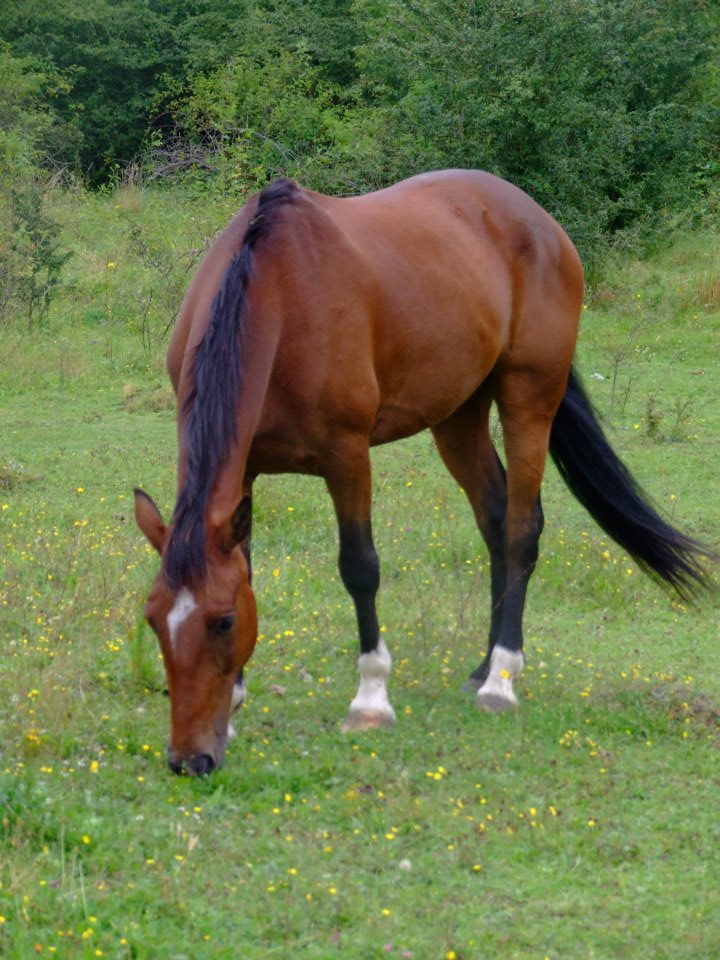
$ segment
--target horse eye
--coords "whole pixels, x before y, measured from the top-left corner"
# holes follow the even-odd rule
[[[214,632],[219,635],[228,633],[233,627],[235,620],[234,614],[219,618],[215,623],[214,628]]]

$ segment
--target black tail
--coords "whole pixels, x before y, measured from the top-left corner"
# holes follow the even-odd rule
[[[571,369],[567,389],[553,424],[550,439],[550,453],[561,475],[572,492],[609,536],[625,549],[645,571],[667,582],[684,598],[688,598],[698,585],[708,586],[708,578],[700,561],[702,556],[709,556],[710,552],[666,522],[651,505],[640,487],[612,449],[601,429],[591,404],[575,373]]]

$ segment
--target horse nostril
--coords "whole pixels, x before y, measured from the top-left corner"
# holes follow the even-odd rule
[[[169,767],[170,771],[178,775],[183,772],[183,764],[174,760],[169,757],[167,762]]]
[[[215,762],[212,756],[205,754],[199,754],[186,761],[186,767],[189,773],[198,776],[203,776],[212,772],[215,767]]]

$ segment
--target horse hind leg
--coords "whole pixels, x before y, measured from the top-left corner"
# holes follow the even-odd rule
[[[360,677],[359,689],[350,706],[343,730],[389,727],[395,724],[395,714],[388,697],[388,680],[392,663],[389,651],[380,635],[375,600],[380,581],[379,562],[372,538],[371,519],[371,481],[368,439],[358,437],[346,441],[332,458],[333,467],[326,471],[325,479],[336,510],[339,533],[339,568],[342,580],[355,605],[360,643],[358,666]]]
[[[492,607],[493,611],[488,649],[485,657],[478,667],[473,671],[463,687],[464,692],[476,695],[489,677],[493,651],[499,635],[506,580],[506,571],[504,551],[504,535],[501,529],[499,538],[502,557],[502,577],[497,579],[497,583],[493,583],[493,596]],[[539,532],[543,532],[544,518],[540,496],[538,496],[535,513]],[[508,669],[504,667],[500,669]]]
[[[498,405],[503,431],[507,469],[507,508],[503,530],[505,567],[505,586],[498,628],[491,654],[487,676],[478,690],[476,702],[479,708],[495,712],[515,706],[517,702],[513,686],[524,665],[522,624],[528,583],[536,565],[543,522],[540,500],[540,491],[547,454],[551,424],[562,394],[562,386],[552,379],[537,375],[511,373],[499,382]]]
[[[447,420],[433,428],[433,435],[439,452],[448,470],[464,491],[470,503],[479,529],[489,551],[491,568],[491,612],[487,654],[465,684],[464,690],[475,694],[487,679],[493,649],[499,634],[506,583],[506,569],[504,545],[504,527],[507,504],[507,488],[505,471],[490,438],[488,425],[491,396],[486,392],[474,396]]]

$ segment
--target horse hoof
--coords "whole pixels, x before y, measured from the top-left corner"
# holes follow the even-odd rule
[[[365,730],[387,728],[394,726],[395,722],[395,715],[393,711],[361,710],[351,710],[342,728],[343,734],[352,730]]]
[[[517,699],[513,689],[513,680],[520,675],[523,665],[523,657],[521,652],[509,650],[503,647],[496,646],[491,653],[489,674],[477,692],[476,703],[479,709],[487,712],[498,713],[513,709],[517,706]]]
[[[513,693],[509,696],[499,691],[489,690],[485,691],[481,689],[477,692],[476,703],[477,707],[484,712],[491,713],[500,713],[517,708],[517,700]]]

